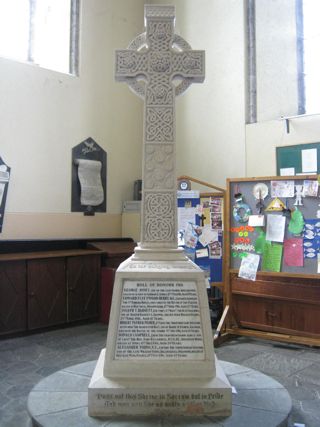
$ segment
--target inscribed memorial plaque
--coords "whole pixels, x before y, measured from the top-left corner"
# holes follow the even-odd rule
[[[161,281],[132,281],[128,280],[124,282],[123,288],[118,331],[115,353],[115,359],[166,359],[203,360],[205,356],[202,333],[199,303],[196,286],[196,282]]]

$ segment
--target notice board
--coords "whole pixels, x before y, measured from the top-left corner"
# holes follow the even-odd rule
[[[288,146],[276,147],[276,154],[277,176],[286,175],[286,174],[281,173],[281,169],[294,169],[294,173],[287,174],[289,175],[306,174],[315,173],[320,174],[320,143],[305,143],[307,144],[292,145]],[[309,164],[309,168],[307,162],[309,153],[312,155],[310,161],[314,160],[314,166],[311,164]],[[305,170],[308,169],[316,169],[314,170]]]

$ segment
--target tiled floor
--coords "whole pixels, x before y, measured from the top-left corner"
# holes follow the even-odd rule
[[[26,407],[27,397],[33,385],[44,377],[61,368],[82,362],[96,359],[106,340],[106,325],[96,323],[88,325],[84,325],[37,334],[31,336],[8,339],[0,341],[0,427],[25,427],[29,425]],[[296,423],[301,423],[308,427],[320,427],[320,349],[250,339],[239,337],[229,341],[215,350],[219,359],[237,363],[260,371],[276,379],[286,387],[292,397],[293,407],[288,426],[292,427]]]

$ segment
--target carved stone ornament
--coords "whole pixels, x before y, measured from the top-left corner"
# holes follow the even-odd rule
[[[204,51],[194,51],[188,43],[181,37],[174,34],[174,27],[175,11],[173,6],[145,6],[145,23],[146,31],[138,36],[129,44],[128,49],[116,51],[116,80],[126,82],[135,93],[144,99],[145,110],[144,115],[145,122],[144,129],[144,160],[142,198],[142,224],[141,247],[150,247],[163,244],[167,247],[177,247],[176,180],[175,153],[175,96],[180,95],[194,82],[202,82],[204,78]]]

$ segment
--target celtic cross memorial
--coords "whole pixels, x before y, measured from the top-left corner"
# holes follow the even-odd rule
[[[192,82],[203,82],[205,75],[205,55],[204,51],[191,50],[189,44],[180,37],[174,34],[174,8],[170,6],[157,7],[145,6],[145,20],[146,32],[135,39],[127,49],[116,51],[116,64],[115,77],[117,81],[126,82],[136,94],[144,99],[144,148],[142,219],[140,248],[147,248],[159,246],[177,248],[176,192],[175,151],[175,97],[185,91]],[[181,79],[180,84],[175,84],[175,79]]]
[[[175,145],[175,97],[184,92],[191,83],[204,81],[204,51],[193,50],[186,41],[174,33],[175,11],[174,6],[145,5],[145,31],[131,42],[128,49],[116,51],[115,78],[119,81],[126,82],[134,92],[144,99],[144,134],[141,240],[133,256],[121,264],[116,272],[106,348],[102,350],[88,389],[89,403],[89,415],[95,416],[144,415],[231,415],[231,387],[214,354],[210,319],[204,272],[184,255],[183,250],[177,247],[177,229]]]

